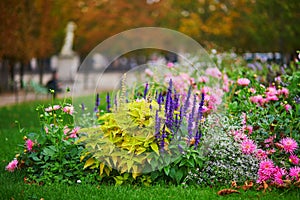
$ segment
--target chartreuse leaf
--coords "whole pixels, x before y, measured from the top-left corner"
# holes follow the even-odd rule
[[[155,143],[151,143],[150,145],[152,150],[158,155],[159,155],[159,148],[157,144]]]
[[[100,171],[100,177],[103,173],[103,170],[105,166],[106,165],[102,162],[101,164],[100,162],[100,169],[99,167]]]
[[[84,169],[94,164],[95,164],[95,159],[93,158],[89,158],[86,162],[84,166]]]

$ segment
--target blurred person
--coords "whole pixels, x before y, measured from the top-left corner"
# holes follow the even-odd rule
[[[57,94],[58,93],[62,91],[61,86],[61,85],[58,80],[58,76],[57,71],[53,71],[52,74],[52,78],[47,82],[46,86],[49,92],[51,91],[49,90],[54,90],[54,93],[53,94],[55,99]]]

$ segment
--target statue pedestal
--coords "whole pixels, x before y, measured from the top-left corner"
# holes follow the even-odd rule
[[[63,82],[73,82],[75,79],[76,74],[80,63],[80,59],[78,55],[74,53],[73,55],[59,55],[57,59],[57,69],[58,79]]]

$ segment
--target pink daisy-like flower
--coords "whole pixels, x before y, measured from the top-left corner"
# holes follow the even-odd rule
[[[150,77],[152,77],[154,74],[151,70],[147,68],[146,70],[145,68],[145,74]]]
[[[222,74],[219,69],[215,67],[216,68],[207,68],[205,72],[205,74],[219,79],[222,77]]]
[[[274,96],[278,94],[278,92],[274,86],[271,86],[267,88],[266,93],[267,96]]]
[[[16,159],[15,159],[9,163],[6,167],[5,169],[10,172],[12,172],[16,169],[18,164],[18,160]]]
[[[237,84],[241,86],[248,86],[250,84],[250,80],[246,78],[241,78],[237,80]]]
[[[253,127],[251,125],[247,125],[245,128],[246,132],[247,130],[249,135],[252,134],[253,130]]]
[[[259,160],[263,160],[267,159],[267,154],[264,150],[260,149],[257,149],[256,151],[256,155]]]
[[[76,127],[71,131],[70,138],[76,138],[78,133],[78,130],[81,128],[78,127]]]
[[[284,107],[286,111],[287,112],[292,109],[292,106],[288,104],[287,103]]]
[[[276,95],[272,95],[272,96],[267,95],[266,100],[267,102],[272,101],[278,101],[279,99]]]
[[[174,63],[170,62],[167,63],[167,68],[171,68],[174,67]]]
[[[274,172],[275,170],[274,175],[274,181],[275,183],[280,185],[284,183],[283,180],[283,176],[286,175],[286,172],[283,168],[275,167]]]
[[[26,141],[26,147],[28,151],[31,151],[34,145],[34,142],[32,140],[28,139]]]
[[[205,76],[200,76],[198,79],[199,82],[202,83],[207,83],[209,80],[209,78]]]
[[[280,144],[284,145],[283,146],[284,151],[286,151],[288,153],[292,153],[298,148],[298,144],[297,143],[294,139],[287,137],[285,138],[284,138],[280,140]]]
[[[65,126],[63,131],[66,136],[71,130],[71,129],[66,126]]]
[[[272,160],[263,160],[265,161],[261,161],[259,167],[258,174],[259,178],[258,178],[257,182],[260,183],[263,181],[266,181],[272,178],[272,174],[273,175],[275,170],[276,170],[275,168]]]
[[[242,152],[245,154],[250,154],[254,152],[257,148],[257,147],[253,140],[249,139],[244,140],[241,144]]]
[[[278,94],[281,95],[283,95],[287,98],[289,94],[289,90],[287,88],[283,88],[279,90],[278,89]]]
[[[299,157],[298,159],[297,155],[290,155],[289,158],[289,160],[292,164],[297,165],[299,164]]]
[[[254,94],[256,93],[256,90],[254,88],[250,88],[249,91],[250,92]]]
[[[60,109],[61,108],[60,105],[55,105],[51,106],[47,107],[49,108],[45,108],[45,111],[48,112],[49,112]]]
[[[72,115],[74,111],[74,107],[72,106],[65,106],[63,109],[64,112],[68,114]]]
[[[289,176],[292,177],[293,180],[295,178],[297,181],[299,179],[300,169],[300,167],[291,167],[289,172]]]

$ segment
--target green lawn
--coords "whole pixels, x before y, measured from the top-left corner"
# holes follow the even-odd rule
[[[104,185],[85,185],[79,184],[75,186],[56,184],[49,186],[28,185],[23,183],[24,174],[19,171],[12,173],[5,171],[5,167],[8,162],[12,160],[17,151],[17,145],[23,143],[21,134],[19,134],[17,125],[15,124],[15,120],[19,121],[22,127],[24,127],[28,130],[34,131],[39,129],[38,117],[35,111],[36,106],[42,103],[51,103],[49,102],[35,102],[27,103],[6,107],[0,107],[0,180],[0,199],[59,199],[140,199],[221,199],[280,199],[300,199],[300,189],[286,190],[275,190],[265,193],[253,191],[241,192],[241,194],[233,194],[222,197],[216,194],[220,188],[205,188],[193,187],[185,188],[177,186],[156,185],[151,187],[129,186],[117,186],[119,187]]]

